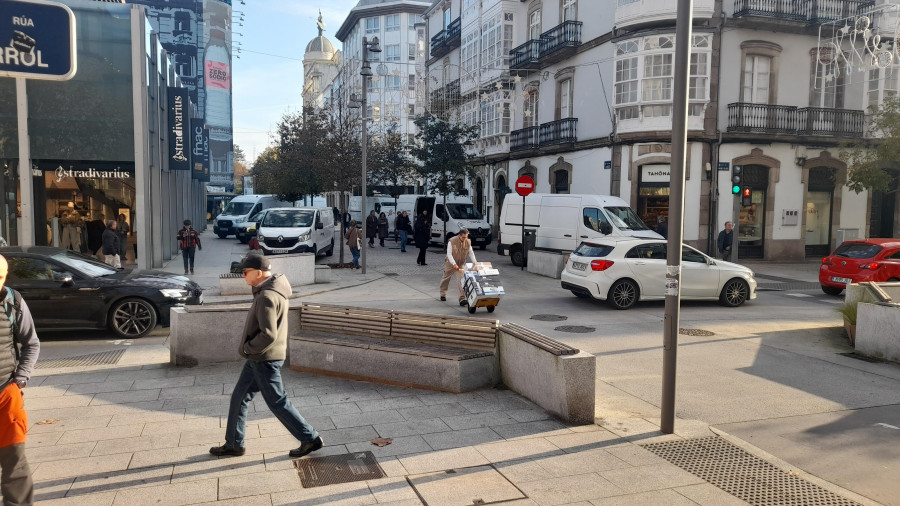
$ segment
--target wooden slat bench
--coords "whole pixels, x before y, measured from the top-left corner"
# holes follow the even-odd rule
[[[290,368],[297,370],[413,387],[459,392],[495,385],[499,380],[498,360],[496,355],[497,337],[499,322],[467,318],[325,304],[303,303],[301,307],[299,331],[292,335],[290,341]]]

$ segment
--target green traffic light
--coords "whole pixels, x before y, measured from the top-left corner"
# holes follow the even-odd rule
[[[732,190],[733,195],[737,195],[741,193],[741,187],[738,185],[733,185]]]

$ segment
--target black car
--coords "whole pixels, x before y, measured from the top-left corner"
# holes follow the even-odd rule
[[[246,244],[253,238],[257,236],[257,230],[259,223],[264,217],[267,211],[263,210],[255,214],[244,222],[239,223],[235,225],[236,229],[236,236],[241,243]]]
[[[117,270],[97,260],[66,249],[41,246],[25,246],[0,248],[9,265],[6,284],[20,292],[27,303],[39,330],[60,330],[107,327],[122,338],[139,338],[152,331],[157,324],[168,326],[170,308],[176,306],[202,304],[202,290],[198,284],[183,276],[161,271]]]

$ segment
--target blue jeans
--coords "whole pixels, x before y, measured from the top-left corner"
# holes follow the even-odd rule
[[[244,447],[244,442],[246,419],[249,404],[257,392],[261,393],[266,404],[279,421],[287,428],[290,433],[302,443],[310,442],[318,437],[317,431],[297,412],[288,399],[283,387],[280,371],[284,361],[257,361],[247,360],[242,370],[231,397],[224,445],[232,447]]]
[[[186,249],[182,249],[182,253],[184,265],[184,269],[186,272],[190,269],[193,270],[194,264],[195,253],[196,247]]]
[[[400,230],[399,232],[400,240],[401,251],[404,252],[406,251],[406,246],[408,238],[408,232],[404,230]]]
[[[352,255],[352,263],[355,265],[359,265],[360,251],[360,249],[355,247],[350,247],[350,251]]]

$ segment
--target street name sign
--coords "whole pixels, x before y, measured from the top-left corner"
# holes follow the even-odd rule
[[[72,79],[76,72],[76,52],[75,17],[70,8],[62,4],[43,0],[0,0],[0,77],[9,77],[60,81]]]

